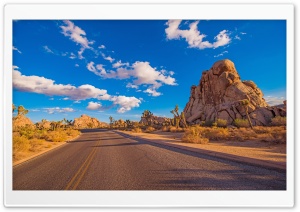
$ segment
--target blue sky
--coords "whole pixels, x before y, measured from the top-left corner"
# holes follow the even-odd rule
[[[28,117],[35,122],[39,121],[43,118],[50,120],[73,119],[85,113],[102,121],[109,122],[109,116],[125,119],[138,120],[144,110],[149,109],[156,115],[161,116],[172,117],[170,111],[178,104],[181,112],[189,99],[191,85],[198,85],[202,71],[210,69],[214,62],[223,59],[229,59],[233,61],[242,80],[253,80],[263,92],[265,98],[270,105],[281,104],[286,97],[286,22],[278,20],[229,20],[162,20],[148,21],[144,20],[130,21],[122,20],[118,21],[88,20],[64,20],[26,21],[13,21],[13,104],[22,105],[29,110]]]

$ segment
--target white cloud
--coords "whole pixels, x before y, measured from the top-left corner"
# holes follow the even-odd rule
[[[76,55],[72,52],[71,51],[69,58],[71,59],[75,59],[76,57]]]
[[[68,107],[66,108],[54,107],[52,108],[44,108],[45,111],[50,114],[59,113],[73,112],[76,111],[72,108],[68,108]]]
[[[43,46],[43,49],[48,53],[56,54],[47,46]]]
[[[138,89],[138,86],[136,85],[131,84],[133,83],[128,83],[126,86],[126,88],[131,88]]]
[[[70,98],[67,97],[63,98],[63,100],[70,100],[68,99]]]
[[[238,35],[235,35],[234,39],[238,40],[242,40],[241,39]]]
[[[224,54],[228,53],[228,51],[224,51],[221,53],[213,56],[216,58],[217,57],[224,56]]]
[[[35,76],[28,76],[22,75],[18,70],[13,70],[13,87],[21,91],[37,93],[52,96],[64,96],[68,97],[73,100],[82,100],[92,98],[98,98],[107,93],[107,91],[103,89],[99,89],[87,84],[76,87],[69,84],[66,85],[62,84],[56,84],[54,80],[48,79],[43,77]]]
[[[75,64],[75,67],[79,67],[79,64]]]
[[[128,62],[124,63],[120,62],[122,61],[120,59],[119,61],[115,63],[111,66],[113,66],[113,68],[118,68],[122,66],[129,66],[129,63]]]
[[[119,96],[115,96],[111,98],[111,100],[114,104],[115,105],[119,105],[119,107],[117,111],[119,113],[123,113],[127,111],[131,110],[131,108],[135,107],[139,107],[139,105],[141,102],[142,101],[134,97]]]
[[[104,52],[103,54],[102,52],[101,54],[103,58],[103,59],[107,60],[111,63],[116,59],[113,59],[113,58],[109,56],[105,56]]]
[[[166,70],[158,70],[152,67],[149,62],[142,62],[138,61],[131,65],[125,68],[120,67],[113,71],[112,70],[108,71],[105,70],[102,64],[94,65],[96,64],[92,61],[87,64],[87,69],[97,75],[103,78],[127,79],[132,78],[132,82],[128,83],[126,87],[133,88],[138,88],[139,85],[149,85],[156,96],[161,93],[154,91],[164,84],[169,85],[177,85],[175,78],[171,77],[175,72],[169,72],[169,75],[165,75],[168,73]]]
[[[181,20],[170,20],[165,24],[168,26],[165,30],[167,37],[168,40],[184,38],[188,44],[190,48],[197,48],[201,49],[210,48],[217,48],[221,46],[224,46],[230,43],[231,39],[229,36],[229,32],[227,30],[223,30],[216,36],[214,38],[215,42],[211,43],[208,41],[203,41],[203,40],[206,36],[205,34],[201,34],[197,27],[199,21],[192,22],[189,26],[189,30],[183,30],[179,29],[179,26],[181,22]]]
[[[103,45],[101,45],[97,48],[101,49],[105,49],[106,47]]]
[[[19,50],[19,49],[14,46],[11,48],[16,51],[21,54],[23,53]]]
[[[93,102],[92,101],[88,103],[87,109],[90,110],[98,110],[102,107],[101,103]]]
[[[162,95],[160,92],[158,92],[154,89],[149,88],[145,90],[144,93],[149,93],[150,96],[152,96],[156,97]]]
[[[78,100],[77,100],[72,103],[78,104],[82,102]]]
[[[80,28],[81,27],[75,26],[75,24],[74,23],[68,20],[65,20],[64,23],[65,24],[59,27],[62,29],[62,34],[64,35],[77,44],[81,45],[81,47],[79,51],[78,52],[78,58],[80,59],[84,59],[83,55],[82,55],[85,49],[90,48],[88,49],[92,49],[93,48],[89,45],[94,43],[94,41],[90,41],[87,39],[85,31]]]
[[[90,43],[86,37],[86,34],[84,30],[83,30],[79,27],[74,25],[74,23],[68,20],[65,20],[64,23],[66,25],[61,26],[62,32],[65,36],[70,38],[70,39],[78,44],[79,44],[85,48],[89,48],[89,45],[91,42]]]
[[[269,104],[270,106],[274,106],[278,105],[283,104],[283,102],[285,99],[285,97],[277,96],[268,96],[264,97],[264,98],[268,105]]]
[[[248,33],[242,32],[239,33],[243,35],[247,34]]]
[[[67,85],[61,84],[56,84],[54,80],[48,79],[44,77],[34,76],[28,76],[22,75],[20,71],[16,70],[16,66],[13,66],[13,88],[22,91],[42,94],[50,96],[66,96],[63,98],[68,98],[72,100],[77,100],[73,103],[79,103],[78,100],[94,99],[111,101],[113,104],[118,106],[118,112],[122,113],[130,110],[135,107],[139,107],[141,101],[135,97],[117,96],[108,95],[107,90],[97,88],[91,85],[87,84],[76,87],[72,85],[68,84]],[[67,109],[62,108],[67,112],[72,112]],[[56,110],[49,110],[52,111]],[[59,108],[56,109],[59,110]]]

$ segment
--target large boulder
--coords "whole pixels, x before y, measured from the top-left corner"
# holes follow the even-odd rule
[[[253,81],[241,81],[240,77],[233,62],[227,59],[218,61],[208,70],[203,72],[198,86],[192,85],[189,100],[185,107],[184,111],[187,122],[191,124],[196,123],[200,123],[204,121],[214,121],[217,119],[226,119],[228,124],[232,124],[235,118],[246,118],[246,110],[243,104],[243,100],[247,99],[249,101],[248,108],[248,112],[254,125],[267,125],[274,116],[285,116],[286,114],[284,109],[275,107],[270,107],[266,102],[261,91]]]
[[[27,117],[24,115],[18,115],[14,117],[13,118],[13,130],[16,130],[23,127],[27,127],[34,128],[35,126],[31,120]]]
[[[81,117],[77,118],[74,119],[73,124],[74,128],[80,129],[93,128],[101,128],[106,126],[106,124],[101,122],[97,119],[86,115],[81,115]]]

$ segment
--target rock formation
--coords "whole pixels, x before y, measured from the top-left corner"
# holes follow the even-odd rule
[[[36,127],[39,129],[50,129],[51,127],[51,122],[47,120],[44,119],[40,122],[36,123]]]
[[[73,124],[74,128],[80,129],[91,128],[100,128],[105,127],[108,125],[105,123],[101,122],[97,119],[86,115],[81,115],[81,117],[77,118],[74,119]]]
[[[256,85],[253,81],[241,81],[240,77],[232,61],[226,59],[218,61],[213,65],[211,69],[203,72],[198,86],[192,86],[189,101],[186,105],[184,111],[187,122],[191,124],[198,124],[204,121],[214,121],[217,119],[226,119],[228,124],[232,124],[235,118],[236,119],[246,118],[246,112],[245,107],[241,101],[247,99],[250,103],[247,105],[250,118],[253,125],[267,125],[274,116],[285,116],[286,114],[285,110],[280,108],[267,106],[268,105],[263,97],[263,93]]]
[[[19,128],[23,127],[27,126],[25,127],[30,127],[34,128],[35,127],[33,123],[29,118],[24,115],[18,115],[14,117],[13,118],[13,130],[17,130]]]
[[[164,126],[163,125],[163,123],[170,123],[170,118],[155,116],[151,116],[150,120],[148,121],[154,125]],[[146,118],[141,117],[140,123],[146,125],[147,125],[147,121]]]

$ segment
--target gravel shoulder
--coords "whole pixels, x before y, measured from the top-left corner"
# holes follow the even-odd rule
[[[207,144],[203,144],[183,143],[181,140],[183,133],[178,133],[166,132],[158,131],[150,133],[135,133],[127,131],[118,131],[135,137],[137,137],[158,141],[188,147],[210,151],[214,152],[223,153],[249,158],[257,159],[266,161],[282,163],[286,163],[286,144],[271,144],[267,142],[255,141],[211,141]]]

